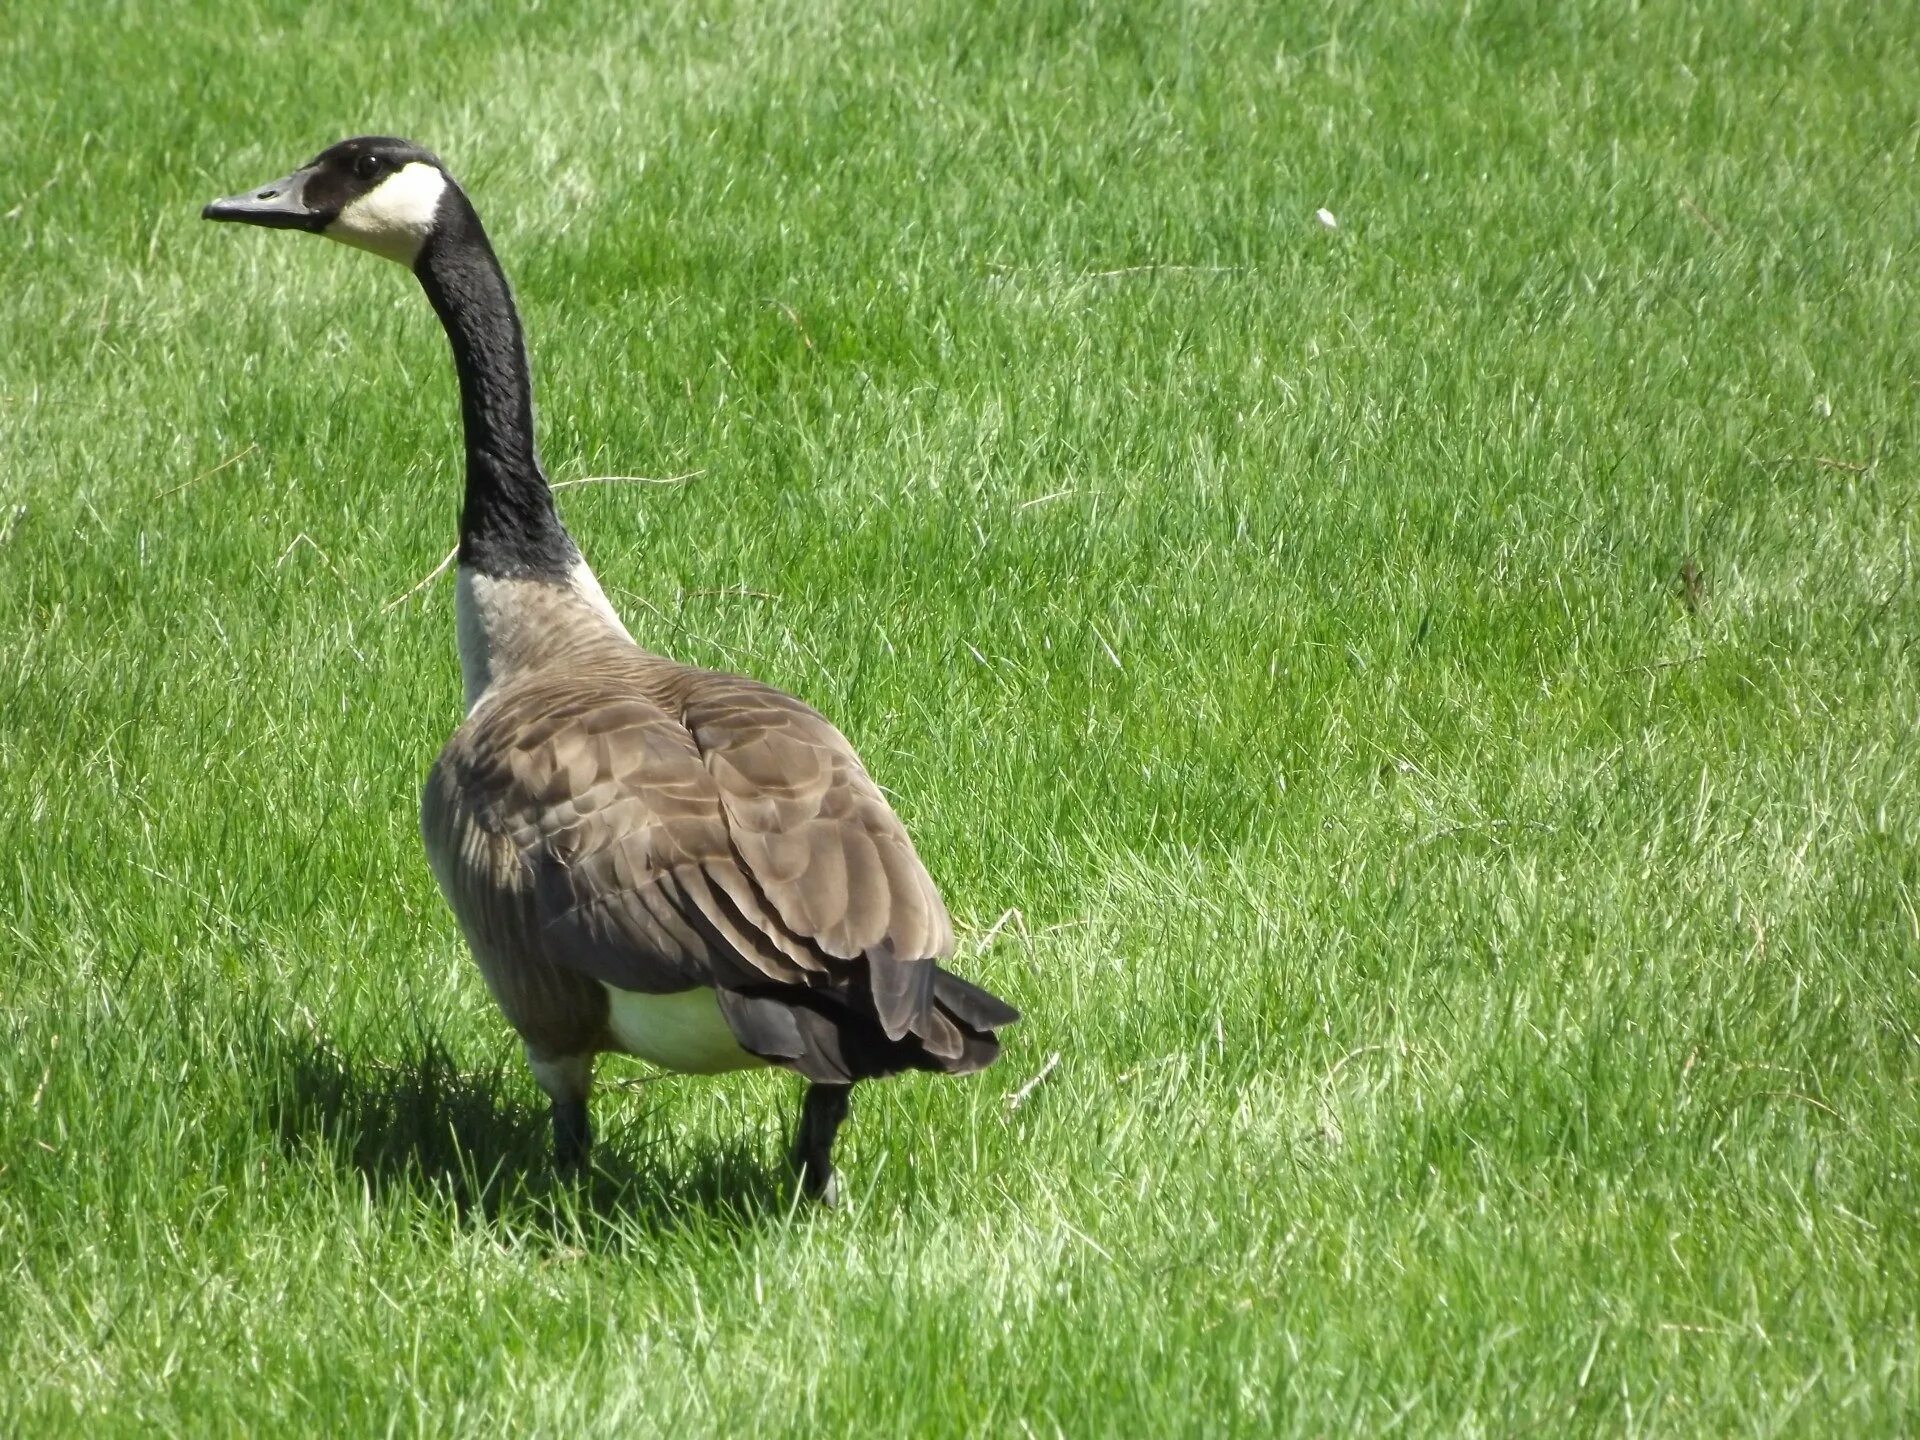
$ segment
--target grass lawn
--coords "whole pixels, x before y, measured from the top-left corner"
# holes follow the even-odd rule
[[[0,29],[0,1434],[792,1435],[1899,1434],[1920,1425],[1920,393],[1920,32],[1910,7],[1698,0],[1665,4],[735,0],[682,3],[15,3]],[[788,1076],[663,1081],[609,1062],[598,1176],[578,1190],[548,1178],[544,1106],[435,892],[415,835],[418,783],[461,707],[447,579],[413,589],[453,543],[459,422],[444,340],[415,284],[391,266],[314,240],[202,225],[197,207],[370,129],[436,146],[472,191],[523,302],[551,474],[691,479],[574,486],[561,508],[642,643],[790,687],[840,722],[896,801],[957,918],[964,969],[1026,1010],[1000,1066],[969,1082],[917,1077],[857,1091],[838,1213],[794,1213],[780,1161],[798,1092]]]

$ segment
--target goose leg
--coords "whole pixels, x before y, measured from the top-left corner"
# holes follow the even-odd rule
[[[529,1052],[529,1064],[537,1082],[550,1099],[556,1169],[564,1172],[585,1170],[588,1161],[592,1138],[589,1118],[588,1101],[592,1084],[593,1058],[591,1054],[542,1059]]]
[[[795,1138],[792,1157],[803,1191],[809,1198],[831,1208],[837,1201],[837,1178],[831,1162],[831,1153],[837,1132],[848,1111],[850,1085],[811,1083],[807,1089]]]

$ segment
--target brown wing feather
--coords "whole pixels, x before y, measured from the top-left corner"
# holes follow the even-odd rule
[[[787,694],[742,677],[687,670],[677,686],[682,718],[716,784],[732,843],[744,869],[781,925],[837,961],[863,960],[873,1002],[888,1038],[897,1040],[910,1029],[920,1032],[930,1022],[934,961],[952,953],[949,917],[908,836],[844,736],[817,712]]]
[[[785,925],[836,958],[851,959],[888,944],[899,959],[942,958],[952,952],[952,934],[946,912],[904,829],[841,732],[803,702],[755,681],[707,672],[688,672],[681,716],[716,784],[732,842]]]
[[[457,832],[488,838],[438,847],[479,857],[436,859],[436,872],[471,938],[477,923],[526,958],[629,989],[666,992],[704,983],[739,990],[775,985],[844,992],[861,977],[889,1040],[924,1026],[947,1038],[931,1008],[934,958],[951,952],[951,931],[944,908],[899,822],[839,731],[802,703],[754,682],[645,658],[610,657],[587,675],[544,675],[491,697],[456,734],[436,765],[422,813],[431,848]]]

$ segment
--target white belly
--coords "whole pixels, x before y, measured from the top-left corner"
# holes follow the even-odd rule
[[[713,990],[698,989],[672,994],[646,994],[607,987],[610,1009],[608,1029],[621,1050],[669,1070],[695,1074],[710,1074],[768,1063],[740,1048],[720,1011]]]

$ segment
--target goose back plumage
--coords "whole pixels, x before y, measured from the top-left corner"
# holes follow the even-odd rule
[[[440,754],[423,792],[422,831],[436,876],[498,1001],[532,1048],[555,1054],[620,1045],[606,1034],[607,1004],[598,987],[658,996],[708,987],[745,1053],[817,1079],[847,1081],[906,1069],[975,1070],[993,1058],[992,1030],[1011,1010],[970,987],[940,983],[953,936],[945,909],[905,830],[841,733],[810,706],[765,684],[653,656],[611,632],[558,647],[557,662],[519,672],[490,688]],[[590,633],[598,620],[583,608],[566,628]]]

